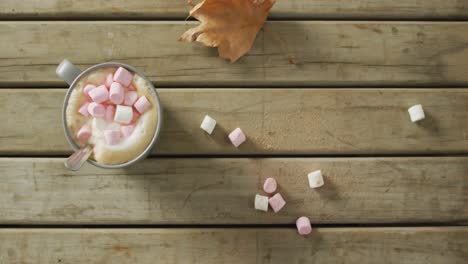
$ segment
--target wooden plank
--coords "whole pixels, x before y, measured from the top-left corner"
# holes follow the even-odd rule
[[[295,154],[299,155],[370,154],[468,153],[468,134],[468,103],[468,90],[464,89],[158,89],[164,109],[165,118],[161,138],[153,153],[166,155],[189,154],[193,155],[208,154]],[[0,155],[45,155],[70,153],[70,148],[66,142],[61,122],[61,110],[65,89],[0,89],[0,96],[0,123],[4,125],[0,133]],[[428,118],[417,124],[410,122],[406,108],[421,102]],[[227,138],[227,133],[240,126],[248,137],[248,141],[238,148],[234,148]],[[213,135],[209,136],[199,128],[200,123],[206,113],[218,120],[218,125]]]
[[[264,159],[179,158],[149,159],[128,169],[116,170],[103,170],[87,165],[76,173],[68,171],[63,166],[63,158],[0,158],[0,224],[292,224],[301,215],[309,216],[315,224],[354,223],[447,223],[456,224],[468,222],[468,157],[436,157],[431,158],[286,158]],[[262,192],[262,183],[268,177],[275,177],[279,184],[279,191],[288,203],[280,213],[255,211],[253,207],[254,195]],[[320,168],[324,174],[325,186],[315,190],[308,188],[307,173]]]
[[[270,18],[282,19],[286,18],[331,19],[460,19],[468,17],[468,5],[467,1],[451,0],[428,0],[424,1],[414,0],[375,0],[371,1],[361,0],[291,0],[287,1],[277,1],[271,13]],[[185,1],[161,0],[136,0],[132,1],[120,0],[97,1],[87,0],[76,1],[50,0],[35,1],[31,0],[16,1],[12,0],[1,0],[0,5],[0,17],[8,19],[27,18],[39,19],[44,18],[82,19],[87,18],[124,18],[133,19],[138,18],[157,19],[172,18],[184,19],[187,15],[189,9]]]
[[[468,257],[468,227],[426,227],[424,228],[318,228],[313,235],[302,237],[296,234],[293,228],[266,229],[93,229],[0,229],[0,262],[5,263],[152,263],[156,260],[160,263],[204,263],[208,264],[221,263],[280,263],[372,263],[400,263],[404,264],[437,263],[465,264]]]
[[[233,65],[217,57],[216,49],[178,42],[178,38],[184,31],[193,26],[196,22],[100,21],[46,22],[32,21],[28,22],[0,22],[0,34],[9,38],[0,44],[0,85],[5,87],[9,85],[34,87],[51,85],[64,87],[65,83],[55,76],[56,65],[65,57],[83,67],[106,61],[119,61],[130,64],[139,69],[160,86],[223,86],[228,85],[244,87],[248,85],[277,86],[359,86],[468,85],[468,76],[465,71],[465,63],[468,59],[468,22],[447,23],[443,22],[316,22],[296,21],[286,22],[276,21],[267,23],[265,32],[260,33],[251,53]],[[279,35],[286,44],[287,50],[276,39]],[[290,64],[289,56],[294,57],[297,64]]]

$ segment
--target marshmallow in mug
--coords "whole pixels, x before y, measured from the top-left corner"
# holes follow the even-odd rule
[[[125,94],[124,101],[124,105],[131,106],[135,103],[138,98],[138,96],[137,92],[131,90],[126,93]]]
[[[77,111],[84,117],[94,118],[93,122],[98,118],[105,118],[106,122],[110,124],[114,122],[126,125],[117,131],[115,130],[104,131],[105,142],[110,145],[114,145],[120,142],[121,140],[130,136],[134,130],[135,126],[130,124],[136,123],[140,116],[151,108],[151,104],[148,99],[144,95],[140,97],[131,83],[133,79],[133,74],[121,66],[114,74],[108,74],[103,84],[97,86],[93,84],[87,84],[83,89],[83,93],[89,102],[85,102]],[[84,143],[91,137],[87,133],[92,131],[83,127],[77,134],[77,138]]]
[[[120,130],[114,130],[110,129],[104,131],[104,137],[107,144],[111,145],[115,145],[119,143],[121,139],[121,135]]]
[[[94,89],[91,89],[88,93],[89,97],[91,98],[93,102],[97,103],[101,103],[107,101],[109,98],[109,93],[105,85],[102,85]]]
[[[131,83],[133,79],[133,74],[129,72],[129,71],[122,67],[119,67],[113,76],[113,81],[121,84],[126,87],[128,87]]]
[[[141,96],[133,105],[136,110],[141,114],[142,114],[148,110],[151,106],[151,104],[146,97],[147,96]]]
[[[131,107],[122,105],[117,105],[114,118],[114,121],[124,124],[128,124],[132,121],[133,117],[133,110]]]
[[[88,110],[89,114],[90,114],[94,117],[104,117],[106,112],[104,105],[94,102],[93,102],[88,105]]]
[[[78,132],[77,135],[78,140],[83,141],[81,142],[86,142],[91,136],[92,135],[91,131],[87,125],[83,125]]]
[[[125,126],[121,126],[121,133],[125,139],[126,138],[129,137],[132,133],[135,128],[135,126],[133,125],[129,125]]]
[[[90,116],[89,115],[88,106],[89,108],[89,102],[85,102],[78,110],[78,112],[82,115],[86,117]]]
[[[114,104],[118,105],[123,103],[124,99],[124,89],[120,83],[115,82],[111,84],[109,91],[109,100]]]

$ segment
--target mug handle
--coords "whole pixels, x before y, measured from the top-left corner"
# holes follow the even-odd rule
[[[70,85],[73,83],[73,82],[82,72],[78,67],[71,63],[68,59],[64,59],[58,66],[56,69],[56,73],[59,77]]]

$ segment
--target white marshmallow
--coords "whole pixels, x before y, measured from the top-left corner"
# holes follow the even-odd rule
[[[216,120],[207,115],[206,115],[203,120],[201,124],[200,128],[204,130],[209,134],[213,134],[212,133],[216,125]]]
[[[133,112],[132,107],[129,106],[117,105],[115,114],[114,119],[117,122],[124,124],[128,124],[132,121],[133,117]]]
[[[258,195],[258,193],[255,197],[255,209],[263,211],[268,211],[269,199],[267,196]]]
[[[118,124],[113,122],[114,123],[111,123],[107,124],[106,129],[106,130],[119,131],[120,131],[121,125]]]
[[[92,128],[93,132],[97,134],[101,133],[106,129],[107,123],[103,118],[98,118],[94,117],[92,121]]]
[[[308,174],[309,187],[312,188],[316,188],[320,187],[324,185],[324,181],[322,175],[321,170],[316,170],[318,171],[314,171]]]
[[[410,117],[411,121],[413,122],[417,122],[425,118],[425,115],[421,104],[417,104],[419,105],[415,105],[409,108],[408,110]]]

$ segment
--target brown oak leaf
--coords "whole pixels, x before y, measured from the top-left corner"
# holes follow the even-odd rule
[[[189,15],[199,20],[201,24],[188,30],[180,37],[179,41],[191,42],[196,41],[200,42],[209,47],[218,47],[219,56],[234,62],[247,53],[251,48],[258,32],[263,25],[268,15],[269,11],[274,4],[276,0],[205,0],[196,5],[189,0],[189,5],[190,3],[193,7]]]

